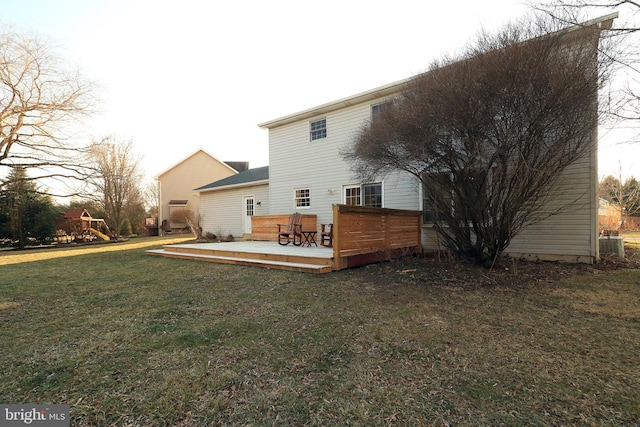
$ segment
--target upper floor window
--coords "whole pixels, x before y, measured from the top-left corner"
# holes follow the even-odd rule
[[[310,122],[310,137],[311,141],[327,137],[326,119],[323,119],[318,120]]]
[[[310,188],[305,188],[303,189],[296,189],[294,192],[294,204],[295,208],[310,208]]]
[[[388,101],[377,104],[371,106],[371,117],[372,121],[374,121],[384,113],[391,105],[391,101]]]

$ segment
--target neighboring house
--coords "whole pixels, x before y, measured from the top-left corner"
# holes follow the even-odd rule
[[[613,204],[604,198],[600,197],[598,203],[598,212],[599,216],[619,216],[620,214],[619,210],[616,205]]]
[[[193,189],[208,183],[237,174],[239,170],[247,169],[248,163],[244,162],[234,162],[224,163],[201,148],[159,174],[155,177],[158,181],[158,195],[159,199],[158,224],[163,231],[177,230],[186,227],[185,216],[190,214],[195,221],[200,210],[198,194]]]
[[[200,211],[201,225],[204,231],[213,233],[220,237],[233,236],[242,236],[251,233],[251,217],[255,215],[265,215],[269,213],[269,166],[251,169],[195,189],[200,195]]]

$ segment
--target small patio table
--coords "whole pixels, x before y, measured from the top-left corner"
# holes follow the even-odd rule
[[[303,231],[305,230],[301,231],[303,239],[302,246],[308,246],[310,247],[312,243],[316,246],[318,246],[316,241],[316,237],[317,231]]]

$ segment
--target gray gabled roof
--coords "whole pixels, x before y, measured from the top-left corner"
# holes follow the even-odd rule
[[[268,182],[269,174],[269,167],[267,166],[258,168],[250,169],[206,185],[197,188],[193,191],[204,191],[226,187],[247,186],[245,185],[255,184],[263,182]]]

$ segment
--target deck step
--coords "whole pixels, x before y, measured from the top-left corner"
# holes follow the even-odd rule
[[[205,261],[268,268],[279,269],[319,274],[328,273],[333,270],[331,266],[315,264],[280,261],[261,259],[238,257],[233,257],[209,254],[180,252],[161,249],[149,250],[145,252],[151,255],[185,259],[195,259]]]

